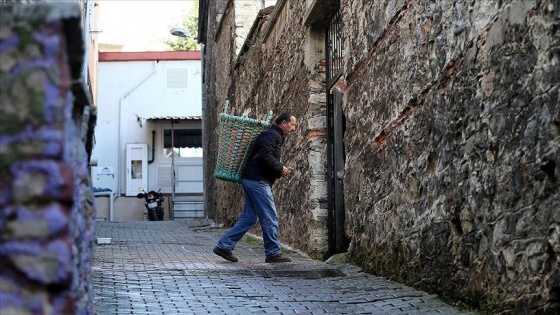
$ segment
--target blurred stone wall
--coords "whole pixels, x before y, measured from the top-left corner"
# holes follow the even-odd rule
[[[490,313],[555,313],[560,306],[560,175],[559,26],[560,3],[556,0],[499,1],[495,0],[459,1],[368,1],[342,0],[343,74],[335,88],[344,93],[345,147],[344,197],[350,260],[365,270],[437,294],[448,300],[464,302]],[[271,13],[260,11],[245,42],[248,46],[235,56],[235,11],[209,5],[206,74],[206,131],[209,141],[207,179],[211,176],[216,150],[218,121],[224,99],[229,98],[239,116],[247,106],[257,115],[290,107],[299,119],[296,131],[287,140],[282,159],[296,170],[290,180],[280,180],[273,189],[279,210],[281,240],[320,258],[327,251],[325,110],[324,27],[305,24],[308,5],[322,1],[284,1]],[[227,225],[235,222],[243,203],[240,185],[214,180],[206,182],[209,216]]]
[[[87,89],[81,79],[84,51],[79,4],[59,1],[58,3],[0,5],[0,185],[1,189],[0,202],[2,209],[0,215],[0,314],[91,314],[93,299],[91,269],[93,251],[94,209],[88,163],[92,145],[95,114],[91,109]]]

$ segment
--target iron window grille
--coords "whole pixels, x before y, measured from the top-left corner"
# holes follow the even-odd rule
[[[343,50],[342,29],[342,21],[340,11],[340,5],[338,0],[329,22],[327,29],[327,70],[327,78],[328,88],[330,89],[342,74],[343,70],[343,63],[342,54]]]

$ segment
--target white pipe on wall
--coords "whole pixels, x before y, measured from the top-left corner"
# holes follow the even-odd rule
[[[82,79],[83,81],[91,92],[91,89],[88,78],[89,72],[88,64],[89,58],[89,44],[91,40],[91,32],[90,34],[91,26],[91,1],[85,0],[85,12],[82,12],[83,18],[83,30],[84,48],[84,52],[82,68]]]

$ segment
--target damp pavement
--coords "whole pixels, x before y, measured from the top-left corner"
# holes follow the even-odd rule
[[[283,251],[293,259],[291,263],[265,264],[262,240],[249,236],[240,241],[234,253],[240,260],[236,263],[229,262],[214,254],[212,250],[218,239],[227,230],[216,226],[207,220],[173,221],[97,222],[96,238],[110,238],[110,244],[95,244],[92,270],[94,293],[94,314],[317,314],[472,314],[441,301],[438,297],[386,279],[361,272],[358,267],[344,263],[329,263],[311,259],[302,253],[288,248]]]

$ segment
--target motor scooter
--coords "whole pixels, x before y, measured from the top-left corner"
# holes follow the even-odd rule
[[[149,221],[163,221],[164,215],[163,203],[164,199],[161,193],[161,188],[157,192],[153,190],[146,193],[142,188],[142,192],[137,194],[137,198],[144,199],[145,206],[148,211],[148,217]]]

